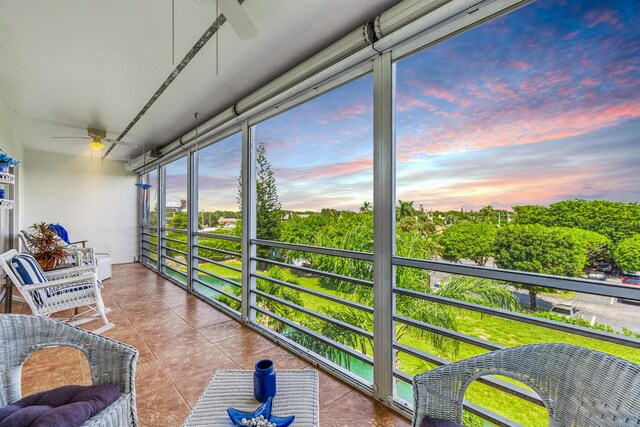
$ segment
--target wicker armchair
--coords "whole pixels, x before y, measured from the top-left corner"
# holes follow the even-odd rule
[[[87,306],[88,309],[80,313],[76,311],[74,315],[64,320],[75,326],[90,322],[101,318],[104,325],[93,331],[98,334],[114,327],[114,324],[109,322],[106,315],[112,310],[105,307],[100,292],[100,284],[97,278],[97,272],[95,266],[85,266],[62,269],[45,272],[48,281],[40,284],[24,284],[11,266],[11,261],[18,255],[17,251],[12,249],[0,255],[0,266],[11,280],[21,294],[24,300],[29,306],[34,315],[47,317],[56,312]]]
[[[413,426],[419,426],[425,416],[461,423],[465,391],[471,382],[485,375],[501,375],[518,380],[532,388],[540,397],[549,413],[550,427],[578,426],[640,426],[640,366],[616,357],[600,352],[580,347],[562,344],[537,344],[517,347],[501,350],[442,366],[414,377],[414,397],[415,401]]]
[[[138,354],[135,348],[65,324],[56,320],[26,315],[5,314],[0,316],[0,382],[0,408],[21,399],[21,368],[30,354],[38,349],[59,346],[68,346],[82,351],[88,359],[93,384],[120,384],[122,393],[119,399],[97,415],[89,419],[83,426],[138,426],[136,407],[135,382],[135,370]]]

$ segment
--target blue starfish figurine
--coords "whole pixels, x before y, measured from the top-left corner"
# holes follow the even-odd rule
[[[258,418],[262,415],[265,419],[279,427],[288,427],[294,420],[296,416],[281,417],[271,416],[272,402],[273,398],[269,397],[266,402],[253,412],[245,412],[232,408],[228,408],[227,411],[235,426],[242,426],[242,419],[244,418],[248,420],[254,418]]]

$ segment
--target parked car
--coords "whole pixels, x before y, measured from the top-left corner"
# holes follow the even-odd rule
[[[607,277],[606,277],[605,273],[604,273],[600,271],[592,271],[588,273],[587,276],[589,279],[602,280],[606,280]]]
[[[583,318],[583,313],[577,308],[567,304],[556,304],[551,308],[549,312],[555,314],[565,316],[571,318]]]
[[[611,273],[612,271],[612,265],[609,263],[600,263],[597,268],[598,271],[606,273]]]
[[[623,271],[623,274],[627,276],[631,276],[640,277],[640,271]]]
[[[640,277],[625,277],[622,279],[622,283],[627,285],[640,286]]]

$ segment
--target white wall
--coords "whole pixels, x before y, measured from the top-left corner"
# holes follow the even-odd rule
[[[24,229],[38,222],[59,223],[67,229],[71,240],[89,240],[88,244],[99,252],[107,252],[111,254],[113,263],[132,262],[137,255],[137,200],[136,175],[123,170],[123,162],[107,160],[101,165],[99,156],[94,156],[92,164],[89,157],[81,156],[72,156],[39,151],[26,150],[22,167],[26,169],[26,184],[27,190],[24,220],[21,224]]]

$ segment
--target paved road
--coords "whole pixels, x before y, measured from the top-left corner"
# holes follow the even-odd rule
[[[538,295],[538,306],[549,309],[555,304],[567,304],[575,307],[582,311],[586,320],[610,325],[617,331],[621,332],[623,326],[637,333],[640,333],[640,304],[621,302],[614,298],[602,296],[580,293],[576,293],[574,297],[570,298],[563,298],[546,295]],[[515,296],[519,298],[522,304],[529,305],[529,297],[526,291],[513,289]],[[432,272],[431,281],[432,285],[449,274],[439,272]]]

